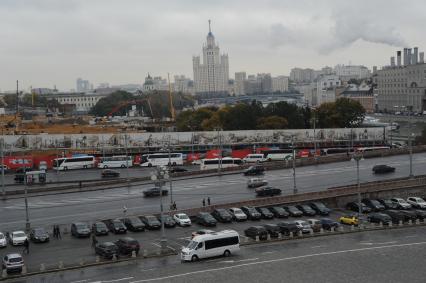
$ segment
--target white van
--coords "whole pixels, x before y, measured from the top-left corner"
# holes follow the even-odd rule
[[[264,159],[264,154],[248,154],[247,156],[243,158],[243,161],[246,163],[258,163],[266,161],[265,157]]]
[[[233,253],[239,251],[239,235],[236,231],[232,230],[226,230],[218,232],[195,236],[188,245],[186,248],[182,248],[181,255],[181,261],[196,261],[203,258],[213,257],[222,255],[225,256],[229,256]]]

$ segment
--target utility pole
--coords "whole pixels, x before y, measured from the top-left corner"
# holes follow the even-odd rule
[[[22,159],[23,168],[24,184],[24,193],[25,209],[26,219],[26,223],[25,228],[26,226],[26,232],[29,233],[31,225],[30,226],[29,216],[28,197],[27,179],[27,175],[25,163],[25,158],[23,154]]]
[[[127,132],[125,132],[125,148],[126,164],[126,173],[127,177],[126,179],[128,188],[130,188],[129,170],[129,160],[128,155],[127,138]]]
[[[316,112],[314,108],[313,111],[314,109],[313,113],[314,117],[313,123],[314,142],[314,158],[316,162],[317,160],[317,152],[316,135]]]
[[[1,177],[2,195],[2,199],[5,200],[6,200],[6,193],[5,189],[4,174],[5,167],[4,160],[4,139],[2,136],[0,147],[1,162],[2,166],[1,171]]]
[[[171,160],[171,135],[169,135],[168,150],[168,156],[169,160],[168,165],[169,175],[169,179],[170,197],[170,203],[172,206],[173,202],[173,187],[172,183],[171,168],[172,165]]]
[[[357,173],[357,187],[358,205],[358,224],[360,228],[361,226],[362,206],[361,199],[360,179],[359,172],[359,162],[364,159],[363,158],[362,153],[354,152],[352,156],[352,160],[355,161],[356,161]]]
[[[159,188],[160,192],[160,209],[161,229],[161,239],[160,241],[161,251],[163,254],[166,250],[167,246],[167,240],[165,235],[164,218],[163,200],[162,189],[162,184],[164,180],[169,178],[169,172],[166,171],[159,166],[157,166],[156,171],[157,172],[152,172],[151,179],[152,181],[156,182]]]
[[[409,163],[410,165],[409,178],[413,178],[414,177],[413,172],[413,157],[412,138],[412,112],[413,106],[407,106],[407,107],[409,111],[409,133],[408,137],[409,147]]]
[[[296,183],[296,158],[294,142],[294,135],[292,138],[292,159],[293,177],[293,193],[296,194],[298,193]]]

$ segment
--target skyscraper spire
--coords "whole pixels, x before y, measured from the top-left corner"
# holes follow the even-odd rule
[[[210,19],[208,20],[209,26],[209,33],[211,33],[211,20]]]

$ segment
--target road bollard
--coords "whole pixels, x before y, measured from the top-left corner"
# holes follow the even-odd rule
[[[58,267],[59,269],[63,269],[64,267],[63,261],[59,261]]]
[[[380,228],[383,228],[383,222],[380,222],[379,225]]]
[[[27,274],[27,269],[26,265],[23,265],[22,269],[21,274]]]
[[[100,262],[100,257],[98,256],[96,256],[96,261],[95,259],[96,263],[98,263]]]
[[[354,231],[355,230],[355,226],[353,225],[351,225],[351,231]]]
[[[63,234],[68,234],[68,228],[66,227],[64,227],[63,232]]]
[[[136,251],[133,250],[131,256],[132,258],[136,258]],[[161,249],[160,252],[161,254]]]
[[[7,271],[8,270],[4,269],[2,271],[2,278],[6,278],[7,276]]]
[[[293,232],[290,232],[289,235],[290,238],[293,238],[294,237]]]
[[[249,241],[249,237],[245,237],[244,240],[245,243],[248,243]]]
[[[114,253],[112,257],[112,261],[117,261],[117,255]]]
[[[80,266],[84,266],[85,262],[83,258],[80,260]]]
[[[148,255],[148,251],[145,249],[143,252],[143,256],[145,259]]]
[[[412,225],[413,223],[411,219],[408,221],[408,225]]]
[[[333,233],[335,232],[335,227],[330,227],[330,232]]]
[[[399,226],[403,226],[403,224],[402,220],[399,220]]]
[[[46,264],[42,263],[40,265],[40,272],[46,271],[45,270],[45,265]]]
[[[322,228],[320,228],[320,234],[324,234],[324,229]]]
[[[270,241],[271,240],[271,236],[268,232],[267,236],[267,240]]]
[[[338,229],[339,232],[344,232],[344,227],[343,226],[339,226]]]
[[[298,232],[298,236],[301,237],[303,237],[303,233],[300,229]]]
[[[278,239],[282,239],[282,234],[280,233],[278,233]]]
[[[309,232],[310,236],[313,236],[314,234],[313,228],[312,230],[311,228]]]
[[[418,219],[416,219],[416,223],[415,221],[416,225],[418,225],[420,224],[420,220]]]
[[[256,236],[255,239],[256,242],[259,242],[259,236]]]
[[[371,222],[370,223],[370,228],[374,229],[375,227],[375,223]]]
[[[388,227],[392,227],[393,226],[393,222],[391,220],[388,225]]]

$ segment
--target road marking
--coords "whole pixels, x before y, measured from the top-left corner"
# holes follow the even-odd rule
[[[359,244],[364,245],[380,245],[393,244],[398,242],[396,241],[391,241],[387,242],[376,243],[370,242],[362,242]]]
[[[88,280],[89,279],[85,279],[83,280],[73,281],[69,283],[78,283],[87,282]]]
[[[316,246],[312,246],[311,248],[319,248],[326,247],[326,245],[320,245]]]
[[[134,278],[135,277],[125,277],[127,278],[115,279],[116,280],[101,281],[99,282],[105,283],[120,282],[118,281],[130,280]]]
[[[273,251],[269,251],[265,252],[262,252],[262,254],[271,254],[276,252]]]
[[[417,235],[407,235],[409,236],[405,236],[405,238],[409,238],[418,237]]]
[[[244,267],[255,265],[286,261],[307,258],[322,256],[327,255],[331,255],[349,253],[359,252],[371,250],[376,250],[389,248],[402,247],[412,246],[419,245],[426,245],[426,242],[417,242],[415,243],[409,243],[405,244],[391,245],[375,247],[370,247],[354,249],[329,252],[317,253],[298,256],[288,257],[262,261],[258,261],[249,263],[244,263],[225,267],[208,269],[201,270],[190,272],[166,276],[140,280],[134,281],[129,282],[131,283],[138,283],[156,281],[182,277],[193,275],[225,270],[229,270]]]
[[[250,259],[234,260],[220,261],[220,263],[233,263],[244,262],[257,260],[260,258],[248,258]]]
[[[139,271],[144,272],[156,270],[156,268],[151,268],[149,269],[142,269]]]

